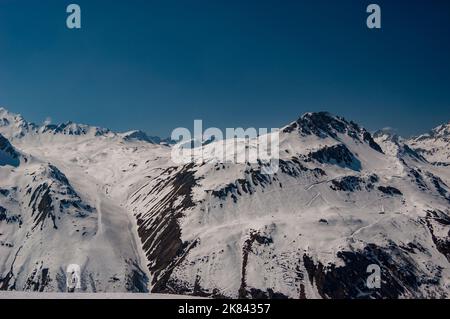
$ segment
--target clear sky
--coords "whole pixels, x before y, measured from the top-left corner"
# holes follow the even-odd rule
[[[304,112],[326,110],[353,120],[372,130],[385,127],[394,127],[403,135],[421,133],[450,119],[450,0],[328,0],[113,0],[0,0],[0,105],[41,124],[48,116],[55,123],[69,120],[106,127],[119,131],[141,129],[153,135],[169,136],[173,128],[180,126],[192,128],[194,119],[202,119],[207,127],[278,127],[293,121]],[[66,5],[77,2],[82,8],[82,30],[69,30],[66,26]],[[366,5],[377,2],[382,8],[382,30],[369,30],[366,26]]]

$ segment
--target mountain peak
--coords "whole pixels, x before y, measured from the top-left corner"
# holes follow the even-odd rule
[[[130,131],[120,134],[123,139],[127,141],[133,140],[134,141],[143,141],[151,143],[155,142],[146,134],[146,133],[140,130],[133,130],[131,131]]]
[[[293,133],[291,132],[296,131],[302,136],[314,135],[320,138],[325,138],[330,137],[339,140],[338,134],[346,135],[354,139],[368,143],[370,147],[382,153],[382,149],[373,139],[369,132],[352,121],[347,121],[345,118],[334,115],[328,112],[311,112],[303,114],[300,118],[283,129],[283,133]]]
[[[0,133],[8,138],[12,138],[23,137],[27,133],[31,131],[36,131],[37,127],[34,123],[28,122],[19,114],[12,113],[3,107],[0,107]]]
[[[442,140],[445,142],[450,142],[450,121],[449,123],[443,124],[436,127],[429,132],[418,136],[413,138],[412,137],[413,142],[418,142],[431,139],[434,140]]]
[[[7,114],[12,114],[12,113],[8,111],[5,107],[0,106],[0,116],[3,116]]]
[[[437,138],[442,137],[450,137],[450,121],[449,123],[443,124],[433,129],[432,132],[433,137]]]
[[[450,153],[448,145],[450,144],[450,123],[440,125],[433,129],[428,133],[417,136],[412,138],[408,140],[408,144],[416,151],[430,162],[440,165],[450,165]]]
[[[373,137],[374,139],[378,139],[386,141],[390,141],[394,143],[399,143],[402,139],[397,133],[394,129],[390,128],[383,128],[373,133]]]
[[[138,130],[133,130],[124,133],[120,133],[119,136],[120,136],[126,141],[143,141],[154,144],[167,145],[172,145],[177,143],[169,138],[162,138],[158,136],[150,136],[146,133],[144,131]]]
[[[13,119],[17,118],[21,118],[23,117],[19,114],[16,114],[9,111],[5,108],[4,107],[0,107],[0,118]]]
[[[389,128],[384,128],[377,131],[373,134],[375,140],[382,148],[385,153],[391,156],[395,156],[399,158],[403,158],[407,157],[414,160],[422,162],[426,162],[426,159],[413,149],[408,146],[406,142],[402,137],[398,135],[395,129]]]
[[[360,127],[356,123],[352,122],[348,122],[343,118],[332,114],[328,112],[325,112],[310,112],[306,113],[300,117],[297,121],[291,124],[287,129],[292,128],[292,129],[297,128],[302,134],[309,135],[314,134],[323,137],[329,136],[336,137],[336,133],[345,133],[349,131],[360,131]]]

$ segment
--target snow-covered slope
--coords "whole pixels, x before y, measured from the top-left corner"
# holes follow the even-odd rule
[[[90,193],[88,189],[81,187],[76,178],[71,181],[54,165],[35,159],[16,167],[6,166],[0,168],[0,289],[40,291],[66,291],[66,270],[69,264],[79,264],[83,275],[82,289],[89,292],[104,291],[146,291],[147,276],[140,266],[138,248],[131,233],[133,225],[121,209],[108,202],[103,201],[101,195]],[[107,211],[107,217],[102,217],[103,211]]]
[[[13,143],[4,143],[28,159],[0,167],[0,204],[6,213],[0,214],[0,240],[6,244],[0,247],[0,289],[23,290],[64,291],[64,267],[73,263],[82,265],[83,291],[138,291],[232,298],[382,298],[450,297],[450,167],[432,164],[429,158],[398,137],[383,133],[373,136],[355,123],[327,113],[308,113],[280,130],[280,169],[274,174],[268,174],[264,163],[223,163],[212,161],[223,141],[202,144],[202,154],[207,154],[208,161],[182,164],[171,162],[171,147],[149,142],[139,131],[119,134],[102,129],[72,124],[47,128],[29,124],[21,117],[2,110],[0,116],[0,132]],[[366,287],[367,265],[379,264],[382,274],[382,288],[373,290]],[[247,150],[242,140],[226,141],[227,145],[238,145],[238,151]],[[248,142],[252,148],[260,140],[254,139]]]

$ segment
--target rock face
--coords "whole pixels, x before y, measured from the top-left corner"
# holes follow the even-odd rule
[[[445,156],[436,146],[446,142],[446,128],[435,129],[432,134],[409,140],[381,132],[373,135],[355,123],[327,113],[308,113],[281,130],[278,170],[270,173],[263,162],[237,164],[216,162],[176,164],[171,161],[171,147],[150,141],[137,131],[119,134],[103,129],[71,123],[49,126],[35,126],[3,109],[0,114],[0,151],[17,163],[3,161],[0,170],[0,290],[66,291],[67,265],[79,264],[82,291],[113,291],[152,292],[228,298],[450,298],[450,167],[446,166]],[[381,286],[376,289],[367,284],[373,267],[378,267]],[[221,140],[199,144],[207,155],[220,146]]]
[[[20,155],[14,148],[7,139],[0,134],[0,166],[9,165],[14,166],[18,166],[20,161],[19,162]]]
[[[334,145],[329,147],[327,146],[321,149],[311,153],[308,155],[312,158],[323,164],[325,163],[334,164],[352,169],[358,171],[361,169],[361,164],[359,160],[352,154],[346,146],[342,144],[337,144],[339,145]]]

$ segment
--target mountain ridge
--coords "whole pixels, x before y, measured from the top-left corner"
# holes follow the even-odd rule
[[[172,144],[173,142],[167,138],[162,138],[155,136],[149,136],[144,132],[140,130],[136,130],[120,133],[122,132],[114,132],[107,128],[103,128],[86,124],[82,124],[68,121],[58,124],[46,124],[38,125],[32,122],[26,121],[22,115],[9,112],[5,107],[0,107],[0,131],[7,137],[12,139],[25,137],[28,134],[51,134],[55,135],[60,134],[65,135],[84,136],[93,137],[98,136],[123,138],[127,140],[143,141],[158,144]]]

